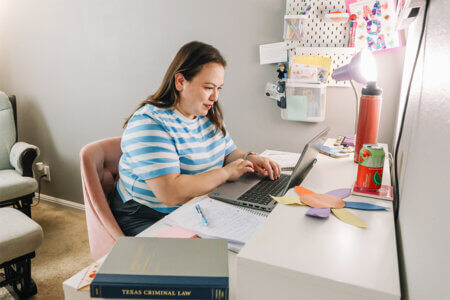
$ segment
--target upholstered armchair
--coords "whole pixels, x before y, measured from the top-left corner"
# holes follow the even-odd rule
[[[39,154],[39,150],[37,147],[24,142],[18,142],[17,123],[17,113],[15,96],[7,96],[4,92],[0,91],[0,207],[8,206],[12,206],[20,210],[31,218],[31,210],[30,206],[36,190],[38,186],[37,182],[33,177],[32,165]]]

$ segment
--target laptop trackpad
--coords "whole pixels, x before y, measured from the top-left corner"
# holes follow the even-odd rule
[[[221,185],[208,195],[210,196],[222,198],[224,196],[229,199],[236,199],[254,185],[258,183],[263,177],[252,173],[246,173],[237,180],[231,182],[227,182]]]

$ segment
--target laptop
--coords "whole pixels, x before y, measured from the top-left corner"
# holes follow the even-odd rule
[[[316,158],[322,145],[325,143],[329,128],[326,128],[305,145],[301,155],[294,168],[291,175],[281,174],[280,178],[272,181],[268,178],[255,173],[247,173],[235,181],[224,183],[208,194],[209,197],[215,199],[236,205],[243,206],[254,209],[269,212],[275,207],[277,202],[269,196],[282,196],[291,188],[301,184],[316,162]]]

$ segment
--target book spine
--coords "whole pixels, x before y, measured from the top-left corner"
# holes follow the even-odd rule
[[[148,285],[141,285],[143,286],[135,285],[131,286],[126,284],[122,285],[116,284],[91,284],[90,290],[92,298],[122,298],[133,299],[131,298],[140,299],[194,299],[217,300],[228,300],[228,288],[220,287],[215,288],[213,287],[152,287]]]

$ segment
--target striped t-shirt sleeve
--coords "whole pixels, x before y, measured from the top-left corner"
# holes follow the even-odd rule
[[[227,131],[227,134],[225,138],[225,156],[229,155],[232,152],[236,149],[236,146],[231,138],[230,134]]]
[[[176,173],[180,173],[180,163],[178,154],[173,140],[163,126],[150,117],[141,115],[142,116],[129,120],[131,121],[124,132],[122,140],[122,150],[128,165],[132,172],[142,180],[146,180],[168,174]]]

